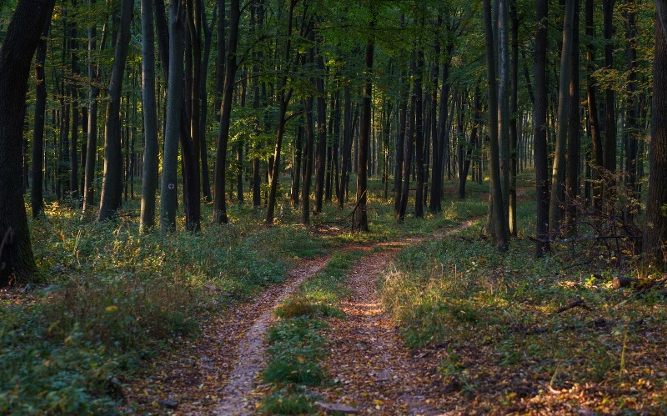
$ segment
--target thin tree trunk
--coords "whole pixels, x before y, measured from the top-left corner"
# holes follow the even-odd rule
[[[595,211],[600,211],[602,203],[602,188],[600,183],[601,177],[601,170],[604,164],[602,141],[600,133],[600,125],[598,115],[598,110],[596,96],[596,82],[593,75],[595,68],[594,64],[595,60],[594,54],[595,50],[595,35],[594,8],[594,0],[586,0],[585,7],[585,15],[586,35],[588,39],[586,56],[587,62],[587,106],[588,118],[591,140],[592,154],[591,167],[592,171],[593,193],[592,197],[593,207]]]
[[[576,234],[577,204],[578,206],[580,164],[581,150],[581,141],[580,132],[581,128],[580,119],[580,101],[581,103],[579,67],[580,63],[579,55],[580,51],[579,26],[579,0],[571,0],[575,3],[574,8],[572,35],[573,35],[570,67],[571,77],[569,89],[570,98],[569,127],[567,142],[566,178],[565,189],[565,201],[566,205],[565,214],[565,229],[566,233],[572,235]]]
[[[40,39],[38,43],[35,64],[36,101],[35,103],[32,151],[32,180],[31,199],[32,217],[36,218],[43,214],[44,208],[43,194],[44,156],[44,135],[45,115],[47,100],[47,91],[44,67],[46,58],[47,46],[46,38],[48,35],[50,24],[50,18],[45,25]]]
[[[357,205],[354,220],[353,229],[364,231],[368,231],[367,204],[367,174],[371,127],[372,76],[374,53],[374,43],[370,41],[366,44],[365,57],[365,81],[363,90],[362,107],[360,127],[358,160],[357,185]],[[374,26],[373,20],[370,27]]]
[[[239,0],[232,0],[230,4],[230,31],[229,35],[225,68],[225,74],[221,108],[220,123],[216,153],[214,184],[215,188],[213,205],[213,220],[219,223],[227,223],[228,221],[226,210],[226,197],[225,193],[226,183],[226,163],[230,124],[235,80],[237,69],[237,63],[236,52],[238,41],[238,30],[240,18]]]

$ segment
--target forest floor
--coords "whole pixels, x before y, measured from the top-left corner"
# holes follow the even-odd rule
[[[362,250],[365,254],[347,274],[349,294],[338,306],[344,313],[344,317],[330,319],[327,334],[329,340],[325,371],[333,382],[313,390],[328,403],[319,405],[322,414],[333,409],[340,409],[367,414],[384,414],[437,415],[447,397],[447,389],[442,389],[432,361],[426,359],[432,352],[410,351],[402,340],[397,326],[384,311],[377,292],[377,281],[400,249],[428,238],[441,238],[470,226],[474,222],[466,221],[456,228],[438,232],[430,236],[364,245],[352,243],[339,247],[338,251]],[[332,256],[328,255],[303,260],[293,266],[284,283],[271,286],[252,302],[241,304],[203,327],[201,335],[195,340],[179,339],[173,351],[154,360],[132,380],[128,380],[124,391],[127,407],[145,414],[200,415],[256,415],[262,399],[272,387],[262,383],[261,375],[266,359],[266,331],[277,318],[273,313],[278,306],[295,293],[299,286],[327,265]]]

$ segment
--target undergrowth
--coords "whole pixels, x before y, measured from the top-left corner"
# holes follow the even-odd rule
[[[239,220],[236,225],[207,226],[198,234],[182,232],[167,235],[154,231],[139,234],[137,222],[130,217],[119,217],[116,221],[101,224],[79,217],[79,211],[51,204],[44,218],[32,223],[35,254],[42,275],[39,284],[21,288],[3,290],[0,294],[0,414],[39,414],[100,415],[117,413],[117,405],[123,398],[123,379],[145,359],[154,356],[166,346],[166,340],[197,335],[200,323],[237,302],[250,300],[263,287],[283,280],[288,261],[295,257],[309,256],[323,251],[322,241],[312,239],[304,227],[284,225],[270,228]]]
[[[533,258],[534,242],[527,238],[513,239],[507,253],[499,254],[490,242],[480,236],[480,224],[446,238],[427,241],[404,249],[397,257],[394,270],[384,277],[381,289],[382,301],[401,327],[405,340],[410,347],[436,351],[443,388],[456,394],[463,406],[483,412],[518,413],[561,412],[581,408],[605,414],[667,414],[667,364],[664,360],[667,305],[665,297],[650,291],[643,293],[631,288],[619,290],[612,288],[613,277],[636,277],[643,287],[649,287],[660,276],[646,276],[628,262],[625,268],[614,268],[615,260],[597,256],[601,252],[582,245],[554,245],[553,252],[539,259]],[[519,221],[524,227],[518,235],[532,234],[531,216],[535,206],[529,201],[519,207]]]

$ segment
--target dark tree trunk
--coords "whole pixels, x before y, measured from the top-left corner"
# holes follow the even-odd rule
[[[341,167],[341,181],[338,198],[339,208],[342,209],[346,200],[348,191],[349,177],[351,166],[351,156],[353,129],[352,110],[352,104],[350,88],[347,84],[344,88],[343,132],[342,166]]]
[[[31,201],[32,217],[36,218],[43,214],[44,209],[43,192],[43,182],[44,168],[43,164],[44,156],[44,137],[45,115],[47,100],[47,94],[44,65],[45,65],[47,46],[46,38],[50,27],[50,19],[48,19],[38,44],[35,63],[36,98],[34,116],[34,128],[32,148],[32,178]]]
[[[637,173],[638,137],[640,130],[638,119],[639,115],[639,109],[637,93],[637,76],[635,68],[637,59],[636,42],[637,31],[635,19],[635,11],[631,8],[626,14],[627,23],[626,38],[626,62],[628,87],[626,124],[625,133],[625,184],[627,199],[624,209],[624,217],[626,222],[632,222],[637,208],[636,198],[638,198],[637,187]],[[634,8],[634,0],[628,0],[629,4]]]
[[[499,250],[503,251],[507,249],[508,242],[506,218],[502,195],[500,171],[500,153],[498,137],[498,98],[496,80],[493,27],[491,16],[491,9],[490,0],[484,0],[484,16],[485,24],[486,56],[488,87],[489,117],[489,133],[490,139],[489,143],[490,151],[490,180],[492,212],[492,222],[490,225],[494,230],[493,235],[495,244]]]
[[[353,229],[364,231],[368,231],[367,204],[367,174],[371,127],[372,76],[374,52],[374,43],[370,41],[366,44],[365,57],[365,65],[366,77],[363,90],[362,106],[360,127],[358,160],[357,185],[357,206],[354,218]],[[373,21],[370,26],[374,26]]]
[[[239,0],[232,0],[230,6],[230,28],[225,69],[225,74],[221,108],[220,123],[216,153],[214,180],[215,191],[214,192],[213,210],[214,221],[221,223],[227,223],[226,200],[225,190],[226,186],[226,167],[227,151],[234,89],[234,85],[237,69],[237,65],[236,50],[238,42],[238,30],[240,18]]]
[[[398,112],[398,126],[396,138],[395,164],[394,179],[394,190],[395,194],[394,207],[395,214],[399,216],[401,207],[402,191],[403,175],[405,160],[405,147],[407,128],[407,123],[409,88],[409,83],[407,83],[407,75],[404,71],[401,75],[401,85],[402,87],[400,105]]]
[[[579,21],[579,0],[573,0],[574,4],[572,49],[570,67],[571,77],[569,89],[570,97],[570,107],[567,146],[566,175],[565,192],[565,230],[567,234],[576,234],[576,228],[577,210],[579,191],[579,176],[580,170],[581,144],[580,129],[581,131],[580,116],[580,101],[581,103],[579,69],[580,61],[579,56],[580,52]]]
[[[615,176],[616,170],[616,125],[615,94],[612,87],[608,87],[605,91],[605,129],[603,154],[605,174],[604,189],[604,196],[607,206],[607,210],[614,211],[613,207],[616,198],[615,194],[616,180]],[[613,40],[613,12],[615,0],[603,0],[604,30],[603,34],[605,42],[605,67],[609,69],[613,69],[613,56],[615,46]]]
[[[98,221],[104,221],[113,216],[122,203],[122,155],[120,135],[121,131],[120,112],[120,104],[124,74],[130,36],[130,29],[134,0],[121,0],[121,11],[120,26],[115,46],[114,65],[112,69],[109,91],[109,102],[107,106],[105,129],[105,147],[104,174],[101,198],[100,209],[98,216]]]
[[[536,256],[541,257],[549,250],[549,182],[548,178],[547,113],[548,108],[547,95],[547,83],[546,70],[548,41],[548,0],[537,0],[536,5],[537,27],[535,44],[534,63],[534,82],[535,86],[534,99],[534,156],[534,162],[536,178],[537,204],[536,223]]]
[[[212,202],[213,198],[211,190],[206,137],[206,132],[208,108],[207,78],[212,44],[212,36],[213,26],[216,20],[217,7],[214,7],[211,23],[208,27],[204,23],[204,50],[200,78],[202,81],[200,84],[200,98],[201,114],[199,128],[200,147],[201,159],[201,176],[203,196],[207,202]],[[206,15],[204,7],[200,7],[201,13],[200,21],[205,22]]]
[[[46,23],[50,19],[55,0],[19,0],[3,40],[0,56],[0,161],[0,238],[0,288],[12,283],[23,284],[31,281],[35,277],[36,266],[32,250],[22,189],[22,140],[26,105],[27,83],[34,54]]]
[[[315,172],[316,176],[315,185],[315,203],[314,212],[321,213],[323,204],[326,167],[327,146],[326,97],[324,87],[324,73],[325,69],[324,62],[324,58],[319,50],[315,60],[317,73],[315,83],[317,94],[317,140],[315,164]]]
[[[659,21],[655,25],[656,36],[655,56],[653,65],[653,93],[651,115],[651,147],[649,153],[649,159],[650,167],[649,172],[648,193],[646,203],[646,224],[643,237],[643,250],[646,261],[664,266],[666,262],[665,255],[665,244],[667,240],[667,217],[664,212],[664,208],[667,203],[667,39],[667,0],[657,0]]]
[[[313,170],[313,160],[314,134],[313,109],[313,97],[307,97],[304,104],[305,110],[305,135],[304,158],[303,186],[301,199],[302,223],[304,224],[308,224],[310,220],[310,193]]]
[[[585,15],[586,35],[588,39],[586,55],[587,63],[587,105],[588,119],[591,139],[592,157],[591,164],[593,187],[592,201],[594,210],[599,211],[601,207],[602,192],[600,183],[601,175],[601,170],[604,164],[602,141],[600,133],[600,127],[596,95],[596,82],[592,73],[596,70],[594,63],[595,43],[594,0],[586,0],[585,7]]]
[[[152,0],[141,0],[142,28],[142,109],[144,125],[144,149],[143,162],[140,228],[145,229],[153,227],[155,223],[155,218],[158,166],[158,142],[157,133],[158,129],[157,122],[157,109],[155,91],[155,77],[153,11],[153,5]]]
[[[423,97],[422,78],[424,62],[424,54],[422,50],[417,51],[416,72],[414,73],[415,119],[415,152],[416,174],[415,211],[415,218],[423,218],[424,212],[424,206],[423,202],[425,182],[424,163],[424,139],[423,116]]]

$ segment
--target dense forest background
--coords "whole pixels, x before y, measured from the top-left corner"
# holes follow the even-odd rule
[[[359,358],[375,347],[350,329],[364,320],[344,319],[348,298],[378,306],[385,329],[374,338],[391,344],[397,360],[385,363],[397,378],[357,382],[358,404],[396,415],[402,403],[400,389],[380,398],[374,396],[386,381],[428,393],[435,408],[469,413],[619,413],[665,413],[665,367],[667,222],[667,0],[485,0],[481,1],[381,0],[0,0],[0,414],[99,414],[213,411],[240,346],[238,337],[252,327],[255,308],[270,317],[274,303],[257,300],[261,293],[273,293],[280,321],[255,337],[269,343],[263,390],[252,399],[263,413],[285,414],[283,404],[293,399],[291,414],[313,413],[320,399],[344,400],[328,390],[327,377],[344,367],[355,370],[368,364],[323,364],[329,358]],[[330,345],[361,346],[357,353],[328,353]],[[165,399],[176,385],[180,404]],[[294,380],[306,368],[318,377]],[[313,267],[294,280],[293,269]]]
[[[125,201],[141,197],[141,228],[153,227],[157,215],[161,230],[175,230],[177,209],[185,211],[185,229],[201,229],[201,203],[213,203],[213,221],[226,223],[228,203],[244,203],[266,207],[266,223],[274,223],[276,206],[288,195],[290,204],[300,207],[304,223],[326,203],[342,205],[351,198],[358,201],[354,228],[366,229],[366,178],[381,176],[386,198],[394,197],[398,222],[406,216],[410,188],[415,189],[414,216],[441,210],[443,178],[460,177],[459,197],[464,198],[466,179],[492,178],[488,230],[501,250],[507,246],[508,235],[516,234],[516,173],[534,165],[538,195],[537,255],[547,249],[550,239],[575,234],[581,215],[593,216],[613,229],[601,233],[612,237],[619,232],[639,243],[644,229],[644,251],[657,260],[665,232],[664,197],[657,195],[663,158],[660,141],[649,132],[661,118],[650,109],[662,101],[653,91],[653,69],[662,63],[653,50],[661,45],[654,3],[646,1],[497,1],[474,4],[463,2],[410,2],[246,1],[97,1],[58,1],[39,35],[27,98],[22,137],[2,138],[21,142],[21,160],[5,159],[10,181],[29,195],[33,218],[42,214],[44,201],[58,200],[80,205],[83,212],[101,221],[117,216]],[[34,268],[24,225],[11,225],[14,214],[3,213],[2,232],[17,235],[5,249],[4,285],[11,274],[28,277]],[[0,36],[11,36],[10,20],[17,2],[4,2],[1,12]],[[648,172],[656,175],[653,195],[646,197]],[[357,178],[356,196],[349,193],[352,174]],[[23,259],[16,260],[13,247],[22,247]],[[649,155],[655,155],[654,169],[649,170]],[[279,179],[289,173],[289,185]],[[29,28],[13,27],[18,34]]]

